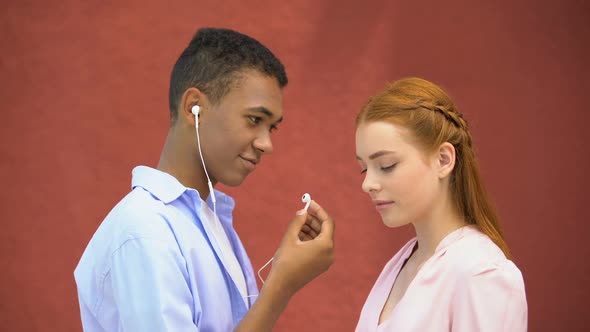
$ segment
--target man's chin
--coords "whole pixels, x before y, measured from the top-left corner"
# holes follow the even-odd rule
[[[248,176],[234,176],[232,177],[227,177],[229,178],[219,180],[219,182],[226,186],[231,187],[236,187],[241,185],[246,178]]]

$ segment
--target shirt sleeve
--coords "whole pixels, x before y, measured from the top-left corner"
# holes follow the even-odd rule
[[[175,243],[169,243],[160,239],[150,238],[133,238],[128,240],[113,254],[110,273],[113,294],[119,314],[119,321],[120,331],[199,331],[193,320],[193,297],[199,295],[191,293],[188,283],[188,274],[185,261]]]
[[[457,290],[453,301],[452,324],[451,330],[455,332],[480,331],[503,331],[518,332],[527,330],[527,306],[523,280],[520,271],[509,261],[503,266],[493,266],[481,267],[462,278],[457,286]]]

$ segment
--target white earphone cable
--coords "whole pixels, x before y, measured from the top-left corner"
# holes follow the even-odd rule
[[[214,192],[212,184],[206,168],[203,156],[200,141],[200,139],[198,121],[198,111],[196,115],[195,113],[195,124],[197,140],[198,144],[198,148],[204,172],[205,172],[208,181],[208,185],[211,197],[213,204],[213,208],[215,215],[216,213],[216,201]]]

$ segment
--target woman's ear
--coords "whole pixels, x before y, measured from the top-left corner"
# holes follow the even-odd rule
[[[453,145],[447,142],[441,144],[438,150],[437,155],[437,163],[439,175],[439,178],[443,179],[451,174],[454,168],[456,159],[456,153],[455,149]]]

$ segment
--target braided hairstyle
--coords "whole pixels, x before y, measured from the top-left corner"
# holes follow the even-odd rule
[[[385,89],[370,99],[358,115],[356,119],[356,126],[369,122],[385,121],[402,126],[410,130],[417,145],[427,153],[433,153],[445,142],[452,144],[455,149],[456,157],[455,166],[450,177],[450,191],[456,209],[465,219],[467,223],[477,225],[504,253],[507,258],[511,258],[510,252],[502,234],[498,218],[485,190],[473,148],[472,139],[467,122],[457,108],[449,96],[438,86],[428,81],[418,78],[405,78],[387,85]]]

